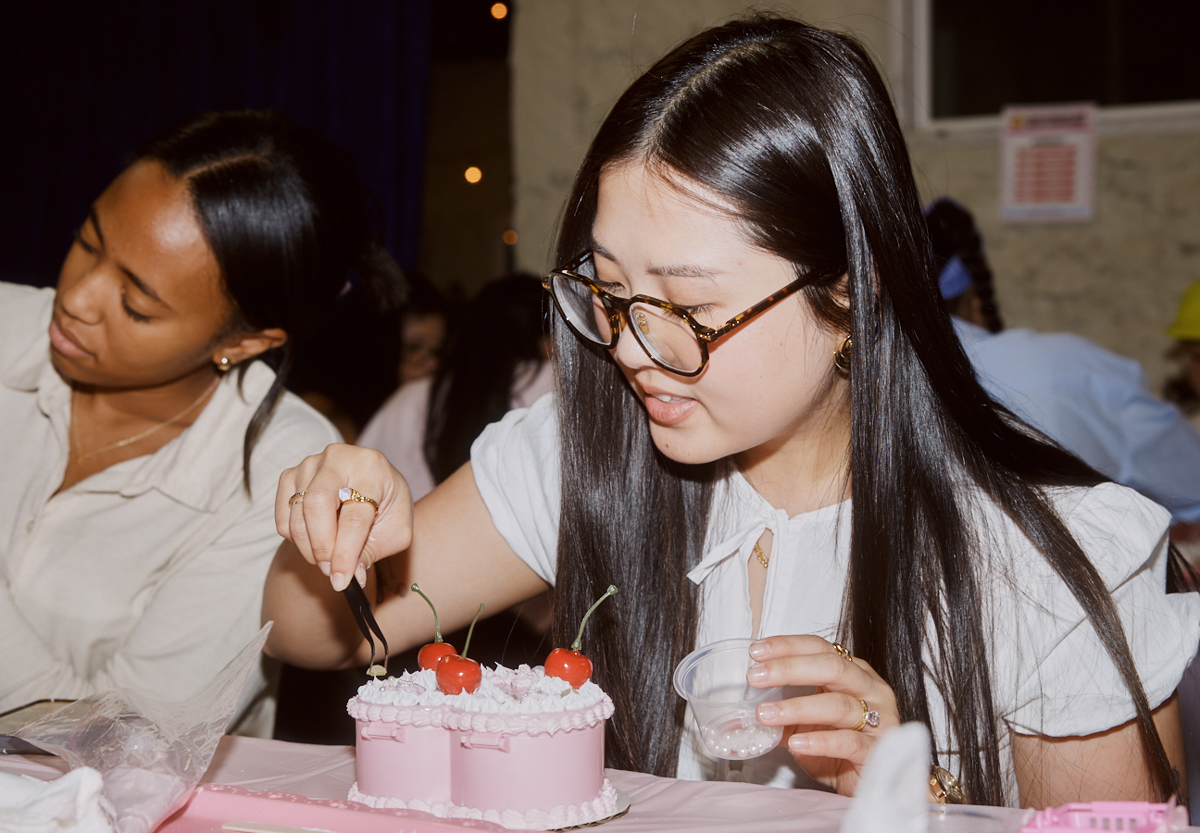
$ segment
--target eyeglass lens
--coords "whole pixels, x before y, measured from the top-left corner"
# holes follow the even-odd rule
[[[628,320],[636,338],[652,359],[664,366],[681,372],[690,373],[698,370],[704,359],[698,339],[686,321],[678,315],[654,305],[639,302],[631,305],[628,314]],[[567,321],[578,334],[595,343],[610,347],[611,331],[608,313],[600,297],[583,282],[555,274],[552,285],[555,295]]]

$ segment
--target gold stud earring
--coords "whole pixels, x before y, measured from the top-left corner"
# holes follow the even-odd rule
[[[834,364],[838,371],[844,375],[849,375],[851,370],[851,355],[853,346],[851,336],[847,335],[838,350],[834,351]]]
[[[227,356],[223,356],[216,362],[217,369],[219,373],[226,373],[232,368],[233,364]]]

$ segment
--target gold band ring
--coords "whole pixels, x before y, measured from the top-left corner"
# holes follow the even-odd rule
[[[290,506],[294,506],[297,502],[302,500],[303,496],[305,495],[305,491],[302,490],[297,492],[290,497],[288,502]]]
[[[848,662],[853,662],[853,658],[850,652],[841,644],[837,642],[830,643],[831,644],[835,652],[842,658]]]
[[[337,495],[342,505],[348,502],[360,502],[370,504],[378,513],[378,503],[374,500],[363,495],[354,489],[349,487],[343,487]]]
[[[858,698],[862,708],[862,715],[860,721],[852,730],[855,731],[862,731],[867,725],[873,728],[878,727],[880,720],[880,714],[875,710],[871,709],[866,701],[861,698]]]

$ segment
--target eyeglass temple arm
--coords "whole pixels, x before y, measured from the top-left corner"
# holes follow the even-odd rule
[[[809,274],[800,278],[735,316],[723,325],[716,329],[704,327],[695,331],[698,338],[706,343],[711,342],[724,335],[767,309],[779,301],[801,289],[814,279],[816,275]]]

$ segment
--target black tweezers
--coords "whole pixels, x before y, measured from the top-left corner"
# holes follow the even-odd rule
[[[359,628],[371,647],[371,656],[370,665],[375,666],[375,642],[373,637],[377,637],[382,646],[383,652],[383,666],[386,672],[388,653],[388,646],[382,630],[373,616],[370,604],[362,587],[356,577],[352,576],[349,583],[343,592],[349,604],[353,616]]]

